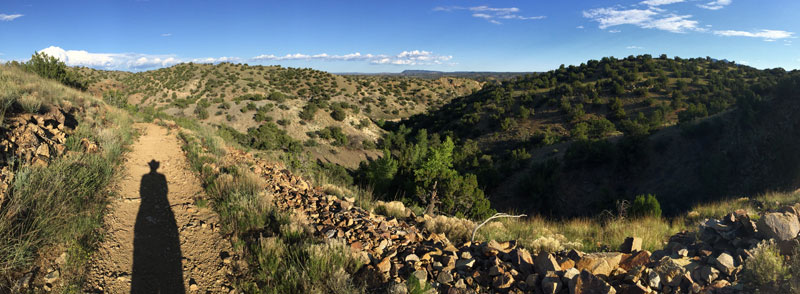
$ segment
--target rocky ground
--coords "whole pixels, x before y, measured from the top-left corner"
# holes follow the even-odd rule
[[[268,189],[279,208],[303,216],[318,237],[344,239],[365,264],[354,276],[357,283],[367,285],[369,293],[407,293],[408,280],[413,277],[432,286],[431,293],[747,293],[741,282],[742,267],[754,247],[763,239],[774,239],[784,255],[798,246],[800,204],[762,213],[755,219],[741,209],[722,218],[703,221],[696,231],[679,233],[671,237],[664,249],[651,252],[641,249],[641,240],[632,235],[616,252],[588,253],[574,250],[550,253],[530,252],[513,242],[469,242],[454,245],[444,235],[431,233],[424,229],[424,219],[408,211],[409,218],[398,219],[375,214],[356,206],[353,199],[329,195],[278,165],[254,158],[250,153],[229,149],[226,160],[249,163],[255,173],[266,180]],[[133,147],[125,164],[126,174],[119,185],[121,198],[114,200],[106,221],[108,235],[93,259],[85,291],[95,293],[147,293],[132,288],[135,283],[136,230],[144,223],[162,227],[170,214],[158,213],[141,215],[143,191],[156,191],[144,184],[150,161],[159,161],[157,172],[165,177],[164,202],[154,206],[172,214],[173,234],[155,229],[144,231],[160,240],[165,236],[175,238],[180,254],[177,262],[168,258],[149,258],[146,267],[157,268],[177,264],[180,275],[175,285],[187,293],[236,293],[230,282],[236,257],[228,242],[219,234],[216,215],[209,209],[195,205],[194,198],[203,193],[198,180],[190,171],[175,134],[153,124],[142,124],[143,135]],[[5,167],[17,157],[34,164],[46,164],[49,157],[64,153],[65,135],[71,132],[69,111],[51,112],[10,119],[14,131],[0,139]],[[64,254],[54,262],[55,267],[41,272],[43,284],[35,288],[45,291],[58,281],[57,265]],[[168,245],[147,247],[158,254],[169,251]],[[89,150],[95,145],[87,141],[80,144]]]
[[[732,212],[723,218],[703,221],[696,232],[683,232],[671,237],[664,249],[651,252],[641,249],[641,238],[629,237],[618,252],[586,253],[574,250],[552,253],[543,252],[535,254],[517,246],[516,242],[468,242],[464,244],[451,244],[445,236],[426,232],[422,223],[425,219],[412,215],[404,221],[377,215],[355,206],[352,199],[326,195],[318,188],[311,187],[307,182],[278,166],[254,160],[250,154],[233,151],[228,156],[253,163],[255,172],[267,179],[276,204],[282,209],[295,211],[304,215],[319,237],[344,239],[366,264],[355,277],[368,285],[371,292],[407,293],[407,280],[412,276],[433,286],[430,292],[451,293],[721,293],[744,293],[745,289],[740,281],[744,260],[751,256],[750,250],[763,239],[775,239],[785,254],[797,245],[797,236],[800,231],[800,204],[764,213],[755,221],[743,210]]]

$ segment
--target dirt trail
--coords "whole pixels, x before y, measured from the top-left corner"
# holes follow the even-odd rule
[[[230,283],[226,277],[230,272],[230,243],[222,238],[218,232],[218,220],[216,214],[208,208],[197,207],[192,198],[203,193],[200,182],[191,171],[175,133],[154,124],[136,124],[137,128],[142,130],[142,135],[133,146],[124,163],[125,175],[118,185],[119,198],[113,199],[109,214],[105,216],[107,233],[98,251],[93,258],[85,290],[90,292],[101,293],[226,293],[231,291]]]

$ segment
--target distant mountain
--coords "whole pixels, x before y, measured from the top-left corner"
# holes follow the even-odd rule
[[[536,73],[534,72],[502,72],[480,71],[460,71],[450,72],[427,70],[405,70],[399,73],[338,73],[339,75],[362,76],[399,76],[420,78],[427,79],[436,79],[444,77],[463,78],[484,82],[489,81],[502,81],[511,79],[516,77]]]

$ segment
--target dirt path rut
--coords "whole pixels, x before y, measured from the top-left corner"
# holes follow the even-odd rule
[[[107,233],[98,251],[93,258],[85,291],[99,293],[228,293],[232,290],[227,277],[230,272],[230,243],[222,238],[218,232],[218,220],[216,214],[208,208],[195,206],[193,198],[203,193],[200,182],[191,171],[175,132],[170,133],[166,128],[153,124],[136,124],[137,128],[142,130],[142,134],[126,158],[124,177],[118,185],[118,197],[112,201],[110,212],[105,217]]]

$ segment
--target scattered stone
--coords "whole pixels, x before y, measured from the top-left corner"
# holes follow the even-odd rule
[[[454,280],[453,279],[452,275],[448,272],[442,271],[441,273],[440,271],[437,277],[437,282],[441,283],[442,284],[448,284],[452,282]]]

